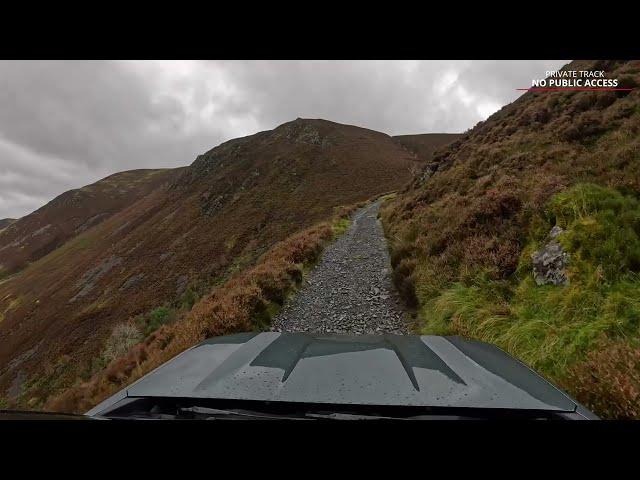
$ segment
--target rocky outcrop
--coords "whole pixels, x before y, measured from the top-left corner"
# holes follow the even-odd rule
[[[80,298],[84,297],[90,293],[100,278],[116,266],[120,265],[122,262],[122,258],[112,255],[105,259],[98,265],[92,269],[84,273],[84,274],[76,285],[77,287],[81,288],[79,292],[70,299],[68,303],[72,303]]]
[[[140,274],[133,275],[126,280],[122,285],[120,288],[120,292],[121,291],[127,290],[139,284],[145,278],[145,274],[143,273],[138,273]]]
[[[556,238],[565,231],[558,226],[554,226],[551,230],[548,236],[548,241],[545,246],[532,254],[534,279],[538,285],[552,284],[555,285],[568,285],[569,281],[566,270],[568,266],[570,255],[566,252]]]

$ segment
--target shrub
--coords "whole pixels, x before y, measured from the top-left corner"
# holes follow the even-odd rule
[[[181,295],[179,301],[179,308],[186,310],[190,310],[197,301],[199,297],[196,291],[189,286]]]
[[[109,362],[123,355],[134,345],[141,341],[143,337],[143,335],[133,322],[126,322],[115,327],[106,342],[103,352],[103,356],[106,361]]]
[[[601,121],[601,117],[598,113],[591,111],[585,111],[567,124],[564,127],[559,133],[562,140],[570,142],[582,142],[588,140],[592,137],[599,135],[605,132],[607,128]]]
[[[616,101],[617,97],[614,92],[598,92],[596,104],[596,108],[603,109],[608,107]]]
[[[143,336],[146,337],[163,325],[173,322],[176,318],[176,312],[171,308],[164,306],[160,306],[153,310],[143,318]]]
[[[408,307],[412,309],[417,307],[418,303],[415,290],[415,281],[413,275],[414,270],[417,262],[415,258],[407,257],[402,259],[393,271],[392,276],[393,281],[400,295]]]
[[[629,88],[634,89],[639,88],[640,84],[635,76],[629,75],[623,75],[619,77],[618,88]],[[624,97],[630,94],[630,91],[624,91],[620,90],[615,92],[618,97]]]
[[[568,378],[565,383],[566,388],[574,394],[577,400],[604,418],[609,419],[640,419],[640,348],[632,346],[626,341],[616,341],[606,340],[595,350],[589,353],[584,361],[574,366],[569,372]]]
[[[500,276],[503,272],[510,273],[516,268],[520,254],[520,245],[512,241],[501,239],[494,235],[474,235],[466,238],[462,241],[464,261],[467,269],[488,271],[486,270],[496,269],[496,276]]]
[[[597,105],[599,97],[599,92],[586,92],[582,94],[577,96],[576,96],[572,104],[574,112],[581,112],[589,110],[593,108]]]
[[[600,266],[605,276],[609,281],[613,281],[626,272],[640,272],[640,202],[632,196],[625,196],[614,190],[591,184],[580,184],[554,197],[548,209],[550,222],[565,227],[569,226],[568,232],[561,237],[561,241],[567,250],[574,253],[574,264],[587,263],[577,267],[587,271],[589,265],[595,267]]]

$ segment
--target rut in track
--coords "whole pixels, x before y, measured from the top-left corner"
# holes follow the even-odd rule
[[[377,217],[381,199],[357,211],[352,217],[352,223],[346,232],[326,249],[318,265],[309,273],[303,287],[273,320],[272,327],[273,331],[374,334],[379,333],[408,333],[408,321],[404,313],[400,299],[391,281],[391,268],[387,246],[382,227]]]

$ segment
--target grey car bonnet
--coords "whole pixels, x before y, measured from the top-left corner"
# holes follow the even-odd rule
[[[88,412],[92,416],[125,397],[163,397],[343,404],[398,406],[459,407],[561,411],[574,411],[577,405],[572,399],[523,364],[493,345],[457,337],[402,335],[333,335],[265,332],[237,334],[210,339],[184,352]]]

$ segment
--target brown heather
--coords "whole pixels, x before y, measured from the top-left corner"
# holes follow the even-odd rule
[[[632,346],[627,342],[620,340],[615,341],[605,340],[598,348],[587,355],[585,360],[570,369],[564,387],[573,392],[577,399],[597,411],[603,418],[612,419],[640,419],[640,348]]]
[[[409,306],[415,309],[425,333],[465,335],[496,343],[560,384],[604,417],[639,418],[637,349],[633,345],[640,335],[635,319],[639,286],[634,268],[619,271],[619,276],[605,281],[597,273],[609,267],[620,250],[613,245],[618,220],[637,225],[633,206],[623,218],[608,214],[607,205],[632,204],[640,193],[640,61],[575,61],[565,69],[604,69],[610,78],[620,78],[623,86],[636,88],[630,92],[529,92],[505,107],[449,145],[436,151],[432,160],[397,197],[383,208],[381,216],[390,243],[394,280]],[[556,219],[548,204],[560,194],[575,204],[575,222],[598,225],[589,239],[609,230],[607,248],[574,243],[573,249],[591,248],[602,256],[588,260],[574,254],[573,286],[566,289],[536,288],[531,276],[531,252],[544,238]],[[600,204],[603,210],[581,217],[581,205],[575,193],[587,189],[605,197]],[[596,338],[603,328],[617,347],[611,350]],[[574,185],[588,185],[582,190],[570,190]],[[606,307],[616,302],[625,308]],[[589,282],[587,272],[595,272]],[[605,328],[605,324],[625,326]],[[570,321],[580,322],[573,328]]]
[[[47,410],[82,413],[117,391],[181,352],[209,337],[244,331],[250,331],[256,328],[255,319],[260,317],[273,305],[280,305],[302,280],[304,267],[316,261],[324,245],[332,238],[333,232],[330,224],[322,223],[278,243],[263,256],[256,266],[236,275],[227,282],[196,303],[183,320],[169,326],[163,326],[140,343],[136,345],[125,355],[112,361],[104,370],[95,375],[88,381],[71,388],[48,402],[45,406]]]
[[[50,231],[60,223],[73,234],[51,244],[19,272],[0,279],[0,404],[40,410],[69,388],[73,388],[62,403],[79,412],[99,398],[139,376],[151,365],[156,365],[208,335],[267,327],[271,313],[300,274],[300,263],[311,261],[326,238],[328,227],[312,227],[332,219],[341,205],[352,205],[402,187],[421,163],[420,156],[384,133],[322,120],[298,119],[271,130],[226,142],[198,157],[190,166],[162,173],[166,179],[114,206],[115,211],[86,223],[86,230],[75,231],[76,226],[55,201],[42,208],[30,231],[51,223]],[[91,205],[92,198],[109,206],[99,193],[137,182],[127,173],[110,177],[90,188],[98,197],[70,194],[60,196],[77,200],[72,210],[84,219],[100,214],[101,205]],[[123,324],[136,326],[144,340],[123,357],[113,360],[114,352],[124,351],[138,336]],[[412,143],[430,148],[446,140],[427,136]],[[14,225],[0,233],[0,249],[5,248],[2,240]],[[88,381],[91,390],[77,386]]]

